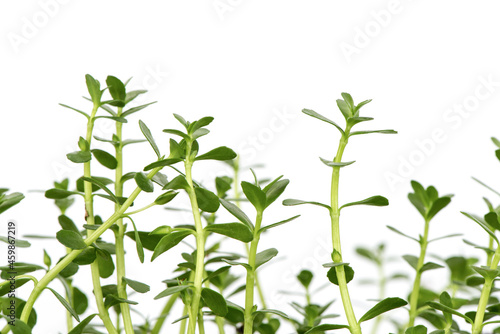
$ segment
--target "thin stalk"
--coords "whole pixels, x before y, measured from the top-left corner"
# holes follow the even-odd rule
[[[93,287],[93,290],[99,315],[109,333],[118,333],[110,317],[107,309],[104,304],[104,299],[101,286],[99,269],[97,261],[90,264]],[[84,181],[84,192],[86,219],[86,223],[89,225],[95,225],[93,202],[92,185],[89,181]],[[92,112],[87,124],[86,140],[90,148],[94,123],[95,119],[95,115],[99,106],[95,103]],[[84,176],[91,179],[91,163],[89,161],[84,163]],[[87,238],[91,236],[94,232],[88,228],[87,233]]]
[[[73,250],[60,261],[45,274],[36,285],[32,291],[23,309],[20,320],[26,323],[33,308],[34,304],[41,293],[53,279],[77,257],[84,249],[75,250]],[[118,211],[114,213],[91,235],[87,237],[84,241],[87,246],[91,245],[122,216],[141,192],[142,191],[138,186],[123,204]],[[163,168],[159,167],[152,170],[147,176],[150,179]]]
[[[171,295],[164,307],[153,328],[150,333],[151,334],[159,334],[162,327],[169,313],[179,296],[179,293],[178,293]]]
[[[254,299],[255,279],[256,269],[255,267],[257,250],[260,237],[260,233],[259,232],[262,220],[262,212],[257,211],[257,214],[254,232],[254,237],[251,243],[249,252],[248,257],[248,265],[252,268],[247,270],[246,283],[245,304],[244,327],[244,334],[253,334],[253,313]]]
[[[186,326],[187,322],[186,319],[182,319],[184,320],[181,320],[180,331],[179,329],[179,334],[185,334],[186,330]],[[188,305],[184,305],[183,314],[184,317],[189,311]]]
[[[491,252],[488,252],[487,255],[487,266],[491,266],[493,255]],[[489,244],[488,248],[491,250],[493,250],[494,240],[490,235],[489,238]]]
[[[66,323],[68,332],[70,332],[73,327],[73,318],[69,311],[66,311]],[[71,300],[73,299],[70,293],[66,292],[65,298],[67,302],[71,304]],[[72,292],[72,286],[71,282],[68,282],[69,290],[70,291]],[[73,305],[72,305],[73,307],[75,306]]]
[[[223,317],[217,316],[216,315],[215,321],[218,327],[219,333],[220,334],[225,334],[225,330],[224,327],[225,321]]]
[[[342,257],[340,233],[340,225],[339,220],[340,214],[338,193],[339,185],[340,167],[333,167],[331,187],[331,209],[330,213],[332,233],[332,242],[334,250],[334,262],[342,262]],[[357,321],[350,298],[345,274],[344,265],[335,267],[340,292],[346,317],[349,325],[349,329],[352,334],[361,334],[361,328]],[[348,142],[348,138],[350,130],[350,126],[347,126],[340,140],[337,153],[333,161],[340,164],[344,150]]]
[[[425,222],[424,234],[420,243],[421,250],[420,251],[420,255],[417,264],[416,270],[416,274],[415,278],[412,292],[410,296],[410,301],[409,322],[408,327],[414,327],[415,320],[419,313],[417,308],[418,304],[418,299],[420,288],[421,277],[422,273],[421,270],[424,264],[427,247],[428,243],[428,239],[430,220],[426,219]]]
[[[199,312],[203,277],[204,271],[205,243],[205,233],[203,227],[199,208],[194,188],[192,176],[192,168],[193,162],[190,157],[191,153],[191,144],[189,141],[188,144],[185,165],[186,177],[189,187],[187,190],[190,200],[195,224],[196,234],[196,265],[194,281],[194,292],[189,315],[188,334],[195,334],[197,318]]]
[[[383,300],[385,298],[386,280],[385,274],[383,268],[383,262],[381,261],[377,263],[377,264],[379,276],[379,300]],[[379,325],[383,319],[383,317],[382,316],[378,316],[375,320],[374,324],[371,331],[372,334],[377,334]]]
[[[198,316],[197,322],[198,321],[199,334],[205,334],[204,324],[203,315],[201,309],[200,310]]]
[[[492,288],[494,284],[494,278],[486,277],[483,286],[480,297],[476,314],[472,328],[472,334],[480,334],[482,331],[484,316],[485,311],[489,300]],[[498,246],[493,257],[490,267],[490,269],[494,270],[498,268],[498,264],[500,261],[500,246]]]
[[[126,269],[124,243],[125,227],[123,223],[123,219],[119,218],[116,223],[118,228],[115,234],[116,258],[117,284],[117,290],[119,298],[128,299],[126,288],[126,285],[123,280],[126,274]],[[118,198],[123,196],[123,184],[121,180],[123,175],[123,153],[122,130],[122,122],[116,122],[116,138],[118,143],[115,147],[115,157],[117,161],[117,166],[115,170],[115,194]],[[130,308],[128,303],[120,303],[120,309],[123,320],[123,326],[126,334],[134,334],[134,330],[131,317]],[[117,116],[120,117],[122,112],[122,108],[118,108]],[[119,209],[120,205],[116,203],[115,206],[115,210]]]

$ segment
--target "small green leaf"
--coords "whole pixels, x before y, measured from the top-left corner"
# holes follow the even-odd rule
[[[148,106],[153,104],[157,102],[152,102],[143,105],[131,108],[127,110],[122,113],[122,117],[126,117],[147,107]],[[129,98],[127,96],[126,103],[130,102]],[[128,92],[127,95],[129,94]]]
[[[179,115],[174,113],[175,114],[173,114],[176,119],[187,129],[189,125],[189,124],[183,117]]]
[[[266,208],[274,202],[284,191],[288,185],[289,184],[289,180],[285,179],[274,182],[268,189],[268,187],[264,188],[264,191],[266,195]]]
[[[498,239],[495,234],[489,227],[481,218],[471,214],[464,212],[460,212],[463,214],[467,217],[474,221],[479,225],[496,241],[497,245],[500,244],[499,240]]]
[[[13,320],[10,317],[5,316],[2,314],[0,314],[0,317],[4,317],[8,322],[13,321],[14,321],[15,325],[6,327],[6,328],[11,330],[13,334],[32,334],[32,328],[27,324],[21,320],[17,318]]]
[[[140,236],[135,224],[132,218],[128,217],[133,225],[134,233],[135,238],[134,239],[136,242],[136,249],[139,259],[141,263],[144,263],[144,251]]]
[[[73,286],[72,289],[73,293],[72,294],[73,304],[75,312],[79,315],[81,315],[87,310],[88,306],[88,300],[86,296],[82,291],[77,288]]]
[[[283,312],[278,310],[272,309],[263,309],[253,312],[254,315],[270,313],[270,314],[274,314],[279,316],[285,319],[289,319],[289,316]]]
[[[219,275],[227,271],[232,267],[230,266],[225,266],[215,270],[215,271],[208,274],[207,277],[204,278],[202,282],[203,283],[210,280]]]
[[[182,241],[184,238],[193,233],[193,231],[187,230],[183,230],[179,231],[176,231],[162,237],[156,246],[151,260],[152,261],[158,257],[158,256],[172,248]]]
[[[320,334],[325,332],[323,331],[332,330],[343,329],[347,329],[350,327],[347,325],[325,324],[320,324],[322,325],[315,326],[308,330],[305,334],[310,334],[318,333]]]
[[[385,197],[381,196],[374,196],[363,200],[355,202],[348,203],[341,206],[340,209],[350,206],[359,205],[383,206],[385,206],[389,205],[389,201]]]
[[[67,333],[70,334],[82,334],[84,330],[87,326],[97,314],[97,313],[89,316],[83,320],[69,332]]]
[[[350,94],[348,93],[343,92],[341,95],[343,99],[351,110],[353,110],[355,107],[354,102]]]
[[[140,120],[139,121],[139,125],[141,130],[145,137],[148,141],[152,147],[156,154],[159,160],[161,157],[161,155],[152,135],[150,129],[146,126],[147,125]]]
[[[144,283],[133,280],[123,277],[122,280],[134,290],[137,292],[141,293],[145,293],[150,291],[150,286]]]
[[[430,301],[426,303],[428,304],[427,305],[437,310],[439,310],[443,312],[452,314],[461,317],[471,324],[473,324],[473,320],[467,316],[453,309],[442,304],[437,302]]]
[[[96,249],[97,261],[97,262],[99,269],[99,273],[101,278],[107,278],[111,276],[113,274],[115,267],[113,260],[110,254],[107,250],[101,249]]]
[[[172,200],[177,196],[178,192],[171,190],[169,190],[156,198],[154,202],[155,202],[156,205],[164,205],[168,203]]]
[[[394,309],[404,306],[408,304],[405,300],[395,297],[390,297],[392,298],[387,298],[383,300],[378,303],[368,311],[359,319],[359,323],[375,318],[381,314]]]
[[[437,264],[433,262],[428,262],[424,264],[420,270],[420,272],[422,272],[435,269],[444,268],[442,265]]]
[[[418,242],[420,242],[417,239],[407,235],[407,234],[404,233],[391,226],[387,225],[386,227],[392,231],[398,234],[415,241]]]
[[[90,115],[89,115],[86,113],[82,111],[67,105],[59,103],[59,105],[64,107],[75,111],[81,114],[87,118],[88,119],[90,119]]]
[[[491,137],[492,142],[498,147],[500,148],[500,142],[497,138],[493,137]]]
[[[91,160],[91,153],[88,151],[77,151],[75,152],[69,153],[66,155],[69,160],[75,163],[85,163]]]
[[[306,201],[294,199],[285,199],[282,204],[286,206],[292,206],[306,204],[310,204],[320,206],[325,208],[331,211],[331,207],[325,204],[317,202],[310,201]]]
[[[319,114],[312,110],[307,109],[303,109],[302,112],[312,117],[316,118],[320,120],[328,123],[335,126],[340,132],[343,136],[345,134],[344,130],[341,127],[331,120],[322,115]]]
[[[272,248],[265,250],[256,254],[255,261],[255,266],[254,270],[255,270],[262,265],[269,261],[277,255],[278,253],[277,249],[273,248]]]
[[[212,213],[217,211],[220,205],[219,198],[212,192],[206,189],[199,187],[195,187],[195,192],[199,208],[204,211],[206,212],[210,212]]]
[[[202,160],[217,160],[222,161],[231,160],[235,158],[236,158],[237,154],[231,149],[227,147],[223,146],[214,149],[206,153],[196,157],[195,161]]]
[[[94,262],[96,258],[96,249],[93,247],[88,247],[84,249],[83,250],[83,251],[72,261],[78,265],[88,265]]]
[[[301,216],[299,215],[297,215],[295,216],[282,221],[266,226],[261,228],[258,232],[259,234],[269,229],[285,224],[291,221],[296,219],[297,218]]]
[[[72,249],[85,249],[87,246],[80,233],[70,230],[61,230],[56,233],[56,237],[59,242],[65,246]]]
[[[208,288],[202,288],[201,295],[207,307],[213,311],[215,315],[219,316],[224,317],[228,312],[227,304],[223,296],[215,291]]]
[[[406,328],[405,334],[427,334],[427,329],[425,326],[421,325],[416,325],[418,326],[411,327],[407,329]]]
[[[99,163],[109,169],[113,170],[117,168],[118,163],[115,157],[105,151],[97,149],[90,150],[94,156]]]
[[[146,192],[152,192],[154,191],[154,187],[153,182],[144,174],[145,173],[140,172],[136,173],[134,178],[138,187],[142,190]]]
[[[84,77],[86,77],[86,83],[88,91],[91,97],[92,102],[96,105],[100,105],[101,98],[102,94],[102,92],[100,89],[100,85],[99,81],[95,80],[91,75],[88,74]]]
[[[242,189],[247,199],[248,199],[258,212],[263,212],[266,206],[266,194],[258,187],[248,182],[244,181],[241,184]]]
[[[174,158],[170,159],[165,159],[154,162],[144,167],[144,171],[146,171],[159,167],[169,166],[179,162],[182,161],[181,159],[177,158]]]
[[[339,266],[335,266],[330,268],[327,274],[327,276],[330,282],[336,285],[338,285],[338,279],[336,269]],[[349,265],[345,264],[343,266],[344,268],[346,283],[348,283],[353,279],[354,275],[354,271]]]
[[[6,195],[2,195],[0,192],[0,213],[2,213],[13,206],[17,204],[23,199],[25,198],[23,194],[17,192]],[[7,189],[4,190],[7,191]]]
[[[176,135],[181,137],[185,140],[188,140],[189,138],[189,136],[185,133],[181,131],[174,129],[164,129],[163,132]]]
[[[486,279],[487,278],[492,280],[499,276],[500,276],[500,270],[498,269],[492,269],[488,267],[482,267],[472,266],[472,269],[482,276]]]
[[[401,257],[412,267],[416,270],[417,270],[418,262],[418,257],[411,255],[405,255]]]
[[[126,95],[126,91],[125,86],[119,79],[113,76],[108,76],[106,80],[106,81],[110,94],[114,100],[117,100],[125,102]]]
[[[247,243],[253,240],[253,234],[251,230],[245,225],[241,223],[226,223],[224,224],[211,224],[205,227],[205,230],[215,233],[227,236],[234,239]]]
[[[197,130],[210,124],[214,119],[213,117],[209,116],[207,116],[195,121],[188,125],[188,133],[192,134],[197,131]]]
[[[449,197],[442,197],[435,200],[432,205],[431,208],[427,214],[427,219],[431,219],[440,211],[444,208],[451,202],[451,198]]]
[[[297,276],[297,278],[302,285],[307,289],[309,286],[313,278],[313,275],[311,271],[307,270],[302,270]]]
[[[91,178],[86,177],[82,177],[82,180],[85,181],[89,182],[97,186],[103,190],[110,196],[113,201],[120,205],[122,204],[118,198],[107,188],[105,184],[98,179],[93,177]]]
[[[484,219],[492,229],[493,231],[498,230],[500,230],[500,224],[498,218],[498,216],[496,212],[490,212],[484,216]]]
[[[366,121],[370,121],[374,119],[375,118],[369,117],[352,117],[348,119],[348,123],[352,126],[359,123]]]
[[[45,193],[45,197],[51,199],[62,199],[72,195],[81,195],[80,193],[72,191],[70,191],[62,189],[53,188],[48,190]]]
[[[89,151],[90,147],[89,143],[82,137],[80,136],[79,138],[78,145],[81,151]]]
[[[254,227],[251,221],[247,215],[239,208],[236,205],[221,198],[219,200],[222,205],[235,217],[240,221],[246,225],[253,231]]]
[[[339,168],[347,166],[352,164],[356,161],[344,162],[337,162],[329,161],[320,157],[320,160],[326,165],[330,167],[337,167]]]
[[[232,186],[232,179],[228,177],[216,177],[215,181],[217,192],[217,196],[221,198],[223,198],[226,196],[226,192],[230,190]]]
[[[190,187],[184,175],[178,175],[164,186],[163,188],[164,190],[169,189],[175,189],[173,190],[183,189],[187,190]]]
[[[338,99],[336,101],[339,109],[342,113],[343,114],[345,119],[348,120],[348,118],[353,116],[348,104],[345,101]]]
[[[350,136],[358,135],[375,133],[386,134],[397,134],[397,131],[391,130],[374,130],[370,131],[358,131],[350,133],[349,137]]]
[[[155,300],[174,294],[180,292],[189,288],[191,288],[191,286],[189,285],[178,285],[180,286],[175,286],[167,288],[156,296],[155,295],[154,300]]]
[[[78,315],[75,310],[71,307],[64,297],[63,297],[53,289],[49,287],[46,287],[46,289],[49,289],[56,297],[60,302],[73,317],[79,322],[80,322],[79,316]]]

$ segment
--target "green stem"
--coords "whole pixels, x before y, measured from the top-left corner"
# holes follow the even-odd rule
[[[483,286],[480,297],[476,314],[472,328],[472,334],[480,334],[482,331],[484,316],[485,311],[488,304],[492,288],[494,284],[494,279],[492,278],[486,277]],[[490,269],[494,270],[498,268],[498,264],[500,260],[500,246],[498,246],[491,262]]]
[[[138,213],[139,213],[148,209],[156,205],[157,204],[153,202],[153,203],[150,204],[140,209],[134,211],[128,212],[124,215],[128,216]]]
[[[379,275],[379,300],[383,300],[385,297],[386,279],[385,274],[383,268],[383,262],[381,261],[377,263],[377,264]],[[374,324],[371,331],[372,334],[377,334],[378,330],[378,328],[383,318],[382,316],[378,316],[375,320]]]
[[[188,144],[185,165],[186,177],[189,187],[187,190],[191,204],[196,231],[196,262],[194,282],[194,292],[191,307],[189,314],[188,334],[195,334],[197,320],[196,320],[199,313],[202,285],[204,270],[205,244],[205,233],[203,227],[199,208],[194,188],[192,176],[192,169],[193,161],[190,160],[191,148],[191,144],[189,141]]]
[[[28,319],[35,302],[41,293],[53,279],[83,251],[83,249],[76,250],[73,250],[60,261],[45,274],[34,288],[31,293],[23,309],[20,320],[26,323]],[[140,193],[142,191],[138,186],[123,204],[118,211],[114,213],[93,233],[84,240],[87,246],[91,245],[107,230],[118,220],[131,205]],[[152,170],[147,176],[150,179],[159,171],[163,168],[159,167]]]
[[[116,221],[118,228],[115,234],[116,258],[117,284],[117,290],[119,298],[128,299],[125,282],[123,280],[126,275],[126,269],[124,244],[125,228],[122,217]],[[115,147],[115,155],[117,162],[117,166],[115,170],[115,194],[118,198],[123,196],[123,184],[121,179],[123,175],[123,153],[122,130],[122,122],[116,122],[116,136],[118,143]],[[129,303],[120,303],[120,309],[123,320],[123,326],[126,334],[134,334],[134,330],[130,310]],[[122,108],[118,108],[117,116],[120,117],[122,112]],[[120,204],[115,204],[115,211],[120,208]]]
[[[118,333],[110,317],[107,309],[104,305],[104,299],[101,286],[99,269],[97,261],[94,261],[90,266],[93,286],[93,290],[99,315],[109,333]],[[93,204],[92,183],[84,180],[84,193],[86,216],[86,223],[89,225],[95,225],[94,211]],[[91,145],[93,128],[95,119],[95,115],[100,105],[94,104],[92,112],[87,124],[86,140],[90,150]],[[91,179],[91,162],[89,161],[84,163],[84,176]],[[87,233],[87,238],[91,236],[94,232],[88,228]]]
[[[488,252],[487,255],[487,260],[486,264],[487,266],[491,266],[493,255],[491,252]],[[488,248],[491,250],[493,250],[494,240],[490,235],[489,240],[489,244]]]
[[[331,211],[330,211],[332,235],[332,242],[334,250],[333,255],[333,262],[342,262],[342,257],[340,233],[340,225],[339,220],[340,214],[338,193],[339,185],[340,167],[333,167],[331,187]],[[335,267],[340,292],[346,317],[349,325],[349,329],[352,334],[361,334],[361,328],[357,321],[350,298],[345,273],[344,266],[340,265]],[[348,141],[350,128],[348,125],[340,140],[338,150],[333,162],[339,163],[341,162],[343,153]]]
[[[199,334],[205,334],[204,324],[203,315],[201,309],[200,310],[198,316],[197,322],[198,321]]]
[[[249,252],[248,257],[248,264],[251,268],[247,270],[246,282],[245,305],[244,328],[244,334],[253,334],[253,313],[254,301],[255,279],[256,269],[255,267],[257,250],[260,237],[260,233],[259,232],[262,220],[262,212],[257,211],[257,214],[255,227],[254,232],[254,237],[251,243]]]
[[[420,288],[421,278],[422,272],[421,270],[424,264],[427,247],[428,243],[428,239],[430,220],[426,219],[425,222],[424,234],[420,242],[420,255],[417,264],[416,270],[416,274],[411,295],[410,296],[410,303],[409,320],[408,327],[413,327],[415,323],[415,320],[418,315],[418,299]]]
[[[186,319],[183,319],[181,322],[179,333],[180,334],[185,334],[186,330],[186,326],[187,322]],[[189,310],[187,303],[186,305],[184,305],[183,313],[182,315],[184,316],[190,312],[190,308]]]
[[[225,334],[225,330],[224,327],[225,321],[223,317],[217,316],[216,315],[215,321],[217,325],[219,330],[219,334]]]
[[[169,313],[179,296],[179,292],[171,296],[165,305],[153,328],[150,334],[159,334],[162,327]]]
[[[69,311],[66,311],[66,319],[67,329],[69,333],[73,327],[73,318]],[[71,294],[67,293],[66,292],[65,298],[68,303],[74,308],[76,306],[71,304],[71,300],[73,300],[72,296],[72,292],[73,288],[71,282],[68,282],[69,289],[71,292]]]

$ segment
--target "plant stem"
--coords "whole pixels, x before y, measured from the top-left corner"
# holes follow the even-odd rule
[[[250,248],[248,255],[248,264],[251,268],[247,270],[246,282],[245,305],[244,328],[244,334],[253,334],[253,313],[254,301],[255,277],[256,269],[255,267],[257,250],[260,237],[260,233],[259,232],[262,220],[262,212],[257,211],[257,214],[254,232],[254,237],[251,243]]]
[[[90,264],[94,295],[99,315],[109,333],[118,333],[109,315],[108,311],[104,305],[104,299],[100,279],[99,267],[97,261]],[[95,222],[93,204],[92,183],[84,180],[84,191],[85,205],[86,223],[89,225],[95,225]],[[92,112],[87,124],[86,140],[89,146],[89,151],[91,146],[93,128],[95,119],[95,115],[99,106],[98,104],[94,104]],[[91,179],[91,163],[89,161],[84,163],[84,176]],[[87,238],[91,236],[94,232],[88,228],[87,233]]]
[[[383,266],[383,262],[381,259],[381,261],[377,263],[378,270],[379,274],[379,300],[383,300],[385,297],[386,279]],[[374,324],[371,331],[372,334],[377,334],[378,330],[378,328],[383,318],[382,316],[378,316],[375,320]]]
[[[162,327],[169,313],[179,296],[179,292],[171,296],[165,305],[153,328],[150,333],[151,334],[159,334]]]
[[[489,301],[490,296],[492,288],[494,284],[494,278],[485,277],[485,282],[482,289],[475,318],[472,327],[472,334],[481,334],[482,330],[485,310]],[[500,246],[497,246],[495,253],[491,262],[490,269],[494,270],[498,268],[498,264],[500,260]]]
[[[186,330],[186,323],[187,323],[186,319],[182,319],[184,320],[181,320],[180,331],[179,329],[179,334],[185,334]],[[184,304],[183,315],[184,316],[189,313],[190,308],[189,310],[187,303],[185,306]]]
[[[200,308],[200,310],[198,316],[198,322],[199,334],[205,334],[204,324],[203,315]]]
[[[409,322],[408,327],[414,327],[415,320],[418,315],[418,298],[420,289],[420,285],[422,272],[421,270],[424,264],[427,247],[428,243],[428,239],[430,220],[426,219],[425,222],[424,234],[420,242],[420,255],[417,264],[416,270],[416,274],[415,278],[412,292],[410,296],[410,301]]]
[[[202,223],[201,218],[192,178],[192,168],[193,162],[190,157],[191,151],[191,143],[189,141],[188,144],[185,165],[186,177],[189,187],[187,191],[190,199],[196,231],[196,262],[194,284],[194,293],[191,306],[191,310],[189,314],[188,334],[195,334],[196,324],[196,320],[199,312],[202,286],[202,282],[204,271],[205,243],[205,234]]]
[[[128,299],[125,282],[123,280],[126,274],[125,254],[124,243],[125,227],[123,223],[123,219],[119,218],[116,223],[118,227],[118,229],[115,234],[116,260],[117,282],[117,290],[119,298]],[[118,198],[123,196],[123,184],[121,180],[123,173],[123,153],[122,130],[122,122],[116,122],[116,138],[118,143],[115,147],[115,157],[117,161],[117,166],[115,170],[115,194]],[[120,303],[120,308],[123,320],[123,326],[126,334],[134,334],[134,331],[131,317],[130,308],[128,303]],[[117,112],[117,116],[120,117],[122,113],[122,108],[120,107]],[[116,203],[115,206],[115,210],[119,209],[120,205]]]
[[[74,249],[45,274],[36,285],[32,291],[23,309],[20,320],[26,323],[33,308],[34,304],[41,293],[54,278],[69,264],[84,250],[82,249]],[[140,193],[142,191],[138,186],[123,204],[118,211],[114,213],[93,233],[84,240],[87,246],[91,245],[107,230],[118,220],[131,205]],[[150,179],[159,171],[163,168],[159,167],[152,170],[147,176]]]
[[[342,262],[342,257],[340,233],[340,226],[339,221],[340,213],[338,197],[339,183],[340,167],[333,167],[331,187],[331,209],[330,214],[331,220],[333,252],[334,255],[333,262]],[[349,325],[349,329],[352,334],[361,334],[361,329],[359,323],[357,322],[350,298],[345,273],[344,266],[340,265],[335,267],[340,292],[346,317]],[[350,127],[346,126],[345,132],[341,137],[336,155],[333,162],[339,163],[341,162],[343,153],[348,141]]]

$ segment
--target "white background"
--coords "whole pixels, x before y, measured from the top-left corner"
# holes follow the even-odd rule
[[[460,210],[485,214],[482,195],[498,203],[496,196],[470,179],[473,175],[499,189],[498,164],[490,137],[499,135],[500,78],[498,34],[500,5],[495,1],[292,1],[210,0],[202,2],[174,1],[3,1],[0,5],[1,38],[0,87],[2,101],[0,129],[0,186],[25,193],[27,197],[21,204],[1,216],[2,227],[10,219],[16,219],[20,234],[54,234],[58,229],[56,208],[39,193],[29,191],[50,189],[53,181],[68,177],[73,181],[81,175],[81,167],[66,161],[65,154],[77,150],[77,138],[85,133],[85,118],[57,104],[61,102],[88,111],[90,105],[80,97],[87,94],[84,77],[87,72],[103,83],[108,74],[125,80],[132,76],[131,88],[151,91],[137,102],[159,102],[131,118],[124,131],[127,138],[142,138],[137,123],[140,118],[150,127],[163,153],[168,150],[168,136],[160,130],[178,126],[171,113],[179,113],[190,121],[206,115],[215,116],[210,135],[201,140],[202,151],[224,144],[240,152],[243,165],[265,164],[266,168],[257,170],[261,177],[285,176],[291,180],[284,197],[328,202],[330,171],[317,157],[333,158],[339,133],[331,126],[300,113],[303,108],[310,108],[342,124],[343,119],[334,102],[343,91],[351,93],[356,103],[370,98],[374,101],[362,109],[362,116],[373,116],[376,120],[357,127],[368,129],[396,129],[399,135],[374,135],[353,137],[343,159],[357,162],[341,171],[341,203],[381,194],[392,202],[388,208],[359,207],[346,210],[342,217],[344,259],[354,267],[357,278],[374,276],[374,267],[354,254],[355,245],[373,246],[382,241],[388,242],[388,253],[399,258],[388,271],[401,270],[413,274],[399,256],[418,253],[418,246],[387,230],[388,224],[415,236],[422,232],[422,219],[406,198],[411,178],[436,186],[440,193],[455,193],[452,204],[432,222],[431,236],[462,232],[470,240],[484,244],[487,238],[480,228],[460,214]],[[277,247],[280,256],[261,271],[270,305],[294,314],[287,305],[291,300],[276,291],[297,288],[293,278],[303,267],[317,272],[316,287],[327,281],[321,264],[329,261],[329,223],[327,213],[316,207],[283,208],[278,202],[270,210],[265,223],[272,223],[301,212],[303,217],[264,236],[259,249]],[[131,297],[141,301],[140,311],[155,318],[164,302],[151,299],[164,288],[159,281],[168,278],[180,257],[176,251],[161,256],[156,262],[139,265],[132,243],[128,243],[128,277],[151,284],[152,290],[148,295]],[[46,292],[35,305],[40,318],[35,333],[64,332],[64,308]],[[135,218],[141,230],[152,230],[156,225],[186,223],[190,217],[175,215],[156,208]],[[46,248],[55,262],[64,250],[56,241],[34,241],[32,250],[18,249],[18,261],[42,263],[42,248]],[[126,150],[126,171],[138,171],[155,159],[149,145],[142,144]],[[483,256],[457,238],[430,245],[430,254]],[[377,292],[360,286],[355,281],[349,285],[358,318],[374,304],[366,298],[377,298]],[[213,176],[229,172],[222,164],[208,162],[197,165],[194,176],[211,188]],[[331,312],[343,313],[336,289],[330,287],[317,297],[320,303],[337,297]],[[440,274],[425,273],[427,286],[446,286],[445,270]],[[87,268],[82,268],[74,284],[91,291]],[[83,205],[80,201],[67,213],[78,223],[83,224]],[[399,284],[388,290],[391,294],[405,298],[410,285]],[[100,123],[95,128],[103,136],[112,136],[110,124]],[[187,208],[186,198],[180,195],[174,204]],[[109,171],[95,167],[96,174],[112,176]],[[109,209],[102,207],[102,216],[109,214]],[[146,195],[138,203],[148,204]],[[26,287],[18,293],[26,298]],[[283,333],[292,331],[283,324]],[[251,180],[246,171],[242,179]],[[232,219],[223,213],[221,219]]]

